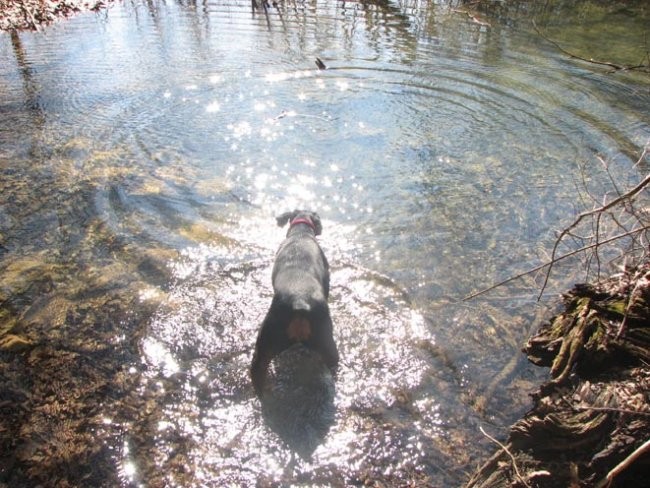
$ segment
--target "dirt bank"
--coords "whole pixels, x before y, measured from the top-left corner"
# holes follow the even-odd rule
[[[113,0],[0,0],[0,30],[36,30],[59,19],[64,18],[83,11],[95,11],[107,6]]]
[[[507,441],[503,445],[492,439],[498,451],[472,476],[466,488],[525,487],[599,487],[649,486],[650,467],[650,262],[624,271],[600,285],[577,285],[564,296],[564,312],[554,318],[529,340],[524,349],[532,363],[550,368],[551,377],[534,396],[534,407],[525,417],[511,427]]]

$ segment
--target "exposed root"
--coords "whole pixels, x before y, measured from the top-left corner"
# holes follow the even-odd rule
[[[645,279],[650,272],[650,261],[636,268],[630,268],[598,285],[578,285],[564,296],[565,311],[546,324],[524,347],[530,361],[550,368],[551,378],[534,396],[535,406],[525,417],[512,426],[507,441],[500,445],[500,450],[478,470],[466,486],[474,488],[492,488],[508,486],[596,486],[600,488],[630,486],[649,469],[650,404],[647,395],[650,390],[650,280]],[[623,320],[627,324],[624,334],[618,334]]]

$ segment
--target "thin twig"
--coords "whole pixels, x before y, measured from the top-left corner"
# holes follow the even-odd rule
[[[556,240],[552,250],[550,264],[548,269],[540,292],[538,296],[538,300],[541,298],[548,282],[551,273],[558,247],[563,238],[585,218],[591,216],[602,213],[624,201],[630,199],[644,189],[650,182],[650,174],[648,174],[639,184],[627,192],[598,208],[581,213],[571,224],[562,231]],[[603,241],[591,247],[598,247],[607,241]]]
[[[526,487],[530,488],[530,485],[526,481],[521,475],[517,466],[515,458],[508,448],[503,444],[497,440],[493,437],[486,433],[481,425],[479,428],[482,434],[490,440],[495,443],[510,457],[514,472],[519,482],[520,482]]]
[[[461,299],[461,301],[467,301],[476,297],[484,294],[494,289],[516,280],[539,271],[548,266],[551,266],[560,261],[580,253],[597,247],[597,243],[588,245],[562,255],[533,268],[504,280],[489,287],[473,293]],[[614,236],[599,242],[598,245],[604,245],[614,241],[650,229],[650,225],[635,229],[628,232]]]
[[[609,487],[616,476],[617,476],[631,465],[641,456],[650,451],[650,439],[649,439],[634,451],[630,455],[611,470],[608,473],[604,479],[597,484],[597,488]]]
[[[33,13],[24,3],[25,2],[21,2],[20,5],[21,8],[24,12],[26,14],[30,17],[32,23],[31,26],[34,29],[38,32],[40,31],[38,23]]]
[[[605,412],[620,413],[632,415],[650,416],[650,412],[635,410],[625,409],[613,407],[607,407],[585,406],[574,405],[564,396],[559,397],[574,411],[600,411]]]

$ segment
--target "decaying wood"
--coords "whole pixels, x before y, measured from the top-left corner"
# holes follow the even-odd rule
[[[598,285],[577,285],[564,296],[564,311],[544,325],[538,333],[528,341],[524,350],[532,362],[550,368],[551,377],[534,396],[535,405],[527,415],[511,427],[507,440],[499,444],[500,448],[476,473],[467,484],[467,488],[488,488],[518,486],[582,486],[617,487],[629,486],[650,470],[648,438],[650,429],[650,281],[644,279],[650,272],[650,262],[628,270]],[[624,319],[627,324],[627,332],[618,336],[618,331]]]
[[[527,487],[530,488],[530,485],[525,481],[520,472],[518,468],[517,463],[515,458],[510,451],[507,446],[506,446],[497,440],[493,437],[486,433],[482,426],[480,430],[483,435],[496,444],[508,455],[511,460],[511,464],[516,477],[517,481]]]
[[[597,486],[597,488],[608,487],[612,485],[613,479],[625,470],[641,456],[650,452],[650,440],[648,440],[638,448],[624,460],[608,473],[604,480],[601,481]]]

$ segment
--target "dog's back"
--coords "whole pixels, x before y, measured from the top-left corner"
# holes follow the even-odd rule
[[[295,343],[301,343],[320,352],[328,366],[335,368],[338,361],[338,353],[332,335],[332,324],[327,303],[329,292],[329,265],[315,237],[323,230],[318,215],[312,212],[295,211],[278,217],[278,225],[284,225],[288,221],[292,222],[286,236],[277,253],[272,273],[274,295],[271,306],[259,332],[256,345],[251,372],[256,391],[261,392],[267,368],[272,358]]]
[[[287,237],[277,252],[272,274],[272,281],[275,294],[289,298],[300,308],[301,303],[310,304],[314,302],[323,302],[327,300],[329,292],[329,266],[324,254],[313,236],[305,233],[297,233]]]

